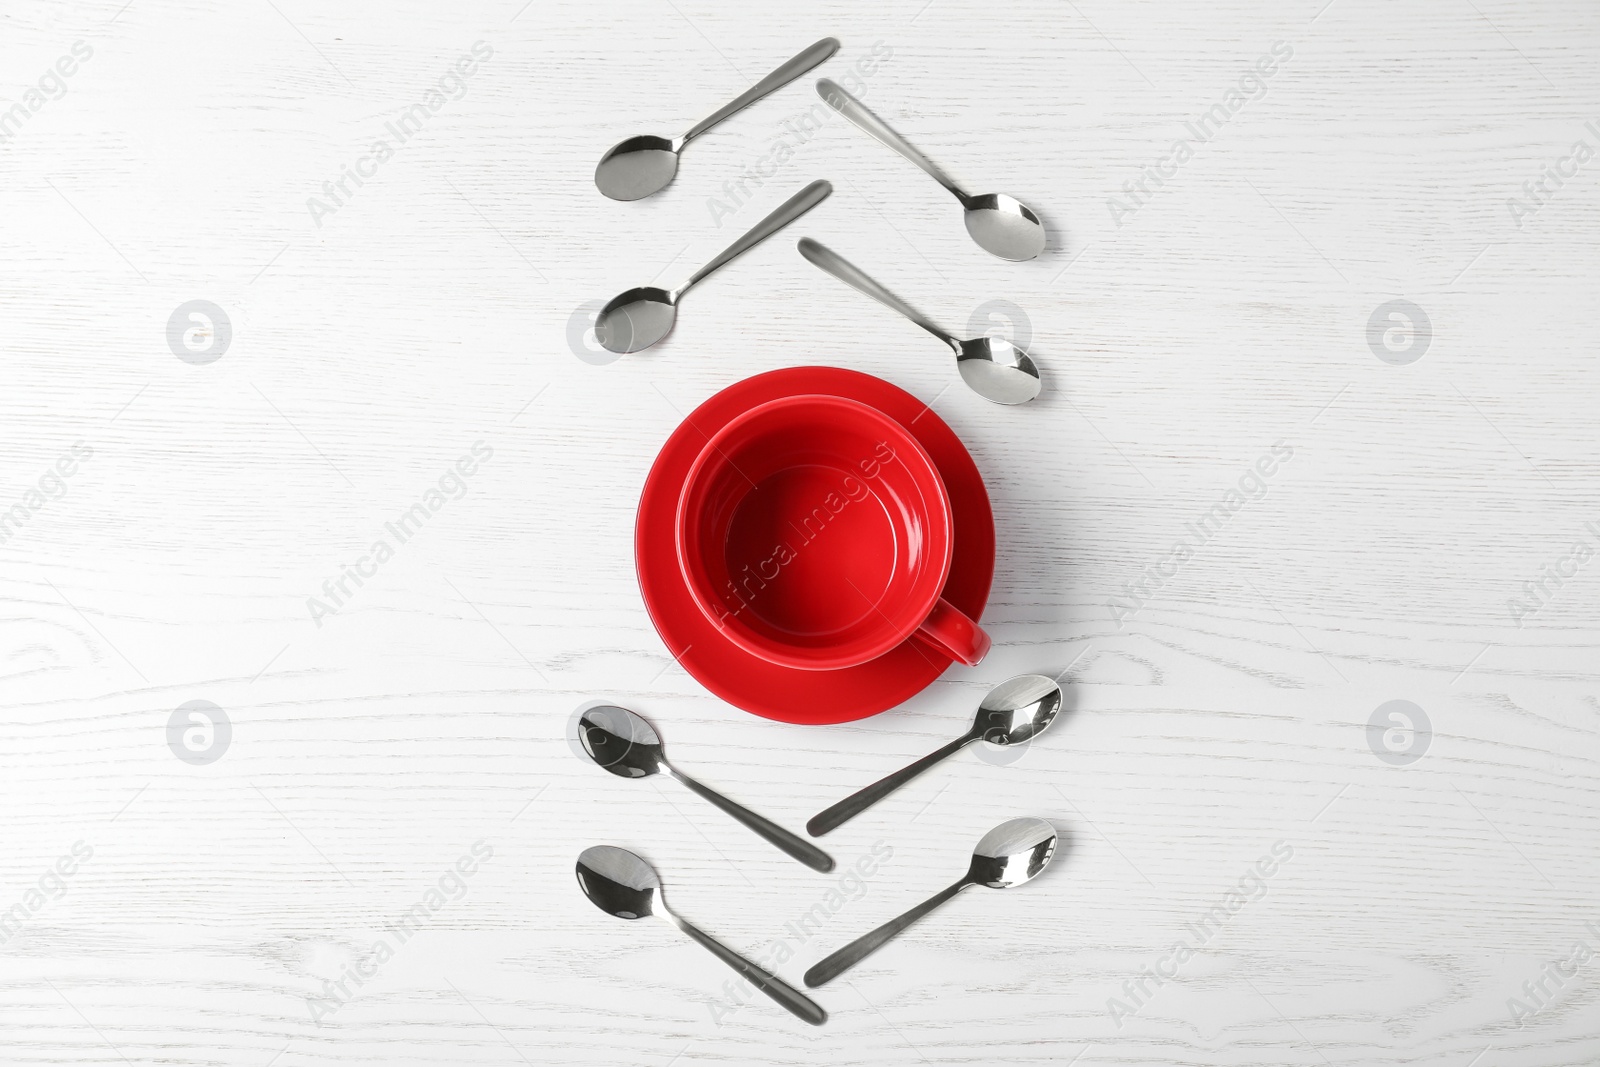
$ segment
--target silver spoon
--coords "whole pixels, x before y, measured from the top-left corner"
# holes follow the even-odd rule
[[[1005,194],[969,195],[961,189],[930,160],[836,83],[822,78],[816,86],[824,101],[864,131],[920,167],[960,201],[965,211],[965,224],[969,234],[978,245],[995,256],[1011,261],[1026,261],[1036,257],[1045,249],[1046,237],[1043,224],[1029,208]]]
[[[829,196],[832,190],[830,182],[819,180],[811,183],[763,219],[678,288],[671,291],[652,286],[631,289],[615,297],[602,308],[596,320],[595,333],[604,348],[617,353],[636,352],[654,345],[669,333],[675,320],[677,301],[700,280],[803,215]]]
[[[822,836],[841,825],[907,782],[972,742],[980,739],[998,746],[1023,743],[1043,732],[1055,718],[1062,704],[1062,691],[1055,681],[1045,676],[1029,674],[1015,677],[994,687],[981,702],[972,727],[964,734],[927,756],[846,798],[813,817],[806,825],[811,836]]]
[[[801,254],[818,267],[904,316],[951,347],[956,356],[958,372],[973,390],[992,402],[1011,405],[1024,403],[1037,397],[1042,389],[1041,373],[1026,352],[1002,338],[988,337],[960,340],[940,329],[913,308],[851,263],[813,239],[804,237],[797,243]]]
[[[1026,883],[1041,873],[1051,860],[1057,844],[1056,830],[1044,819],[1030,817],[1011,820],[996,827],[983,836],[974,851],[968,872],[959,880],[921,904],[833,953],[809,969],[803,977],[808,988],[825,984],[859,962],[922,917],[971,886],[978,885],[999,889],[1010,888]]]
[[[666,774],[717,806],[785,852],[815,870],[826,872],[833,870],[834,860],[814,844],[754,813],[675,769],[667,762],[659,736],[649,722],[629,709],[603,704],[587,710],[580,716],[578,728],[580,742],[591,760],[613,774],[627,778],[641,778],[660,773]]]
[[[825,1011],[801,992],[762,968],[732,951],[667,908],[658,875],[646,861],[632,852],[613,846],[595,846],[582,851],[576,863],[577,880],[587,897],[602,910],[616,917],[632,920],[653,916],[657,905],[663,917],[706,948],[791,1013],[813,1025],[821,1025],[827,1018]]]
[[[631,137],[614,146],[603,156],[596,169],[595,182],[601,193],[614,200],[631,201],[649,196],[668,185],[675,175],[681,150],[690,141],[732,115],[822,63],[837,51],[840,42],[830,37],[815,43],[785,63],[726,105],[675,140],[649,135]]]

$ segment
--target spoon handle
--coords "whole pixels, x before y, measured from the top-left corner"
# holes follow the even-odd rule
[[[832,56],[841,45],[837,39],[829,37],[816,42],[777,68],[732,101],[690,129],[682,138],[686,143],[732,115],[812,69]]]
[[[813,239],[803,237],[798,243],[800,254],[821,269],[900,314],[949,345],[955,346],[953,339],[912,307],[844,258]]]
[[[813,817],[807,824],[807,832],[813,836],[822,836],[841,825],[929,768],[953,754],[981,735],[969,733],[954,740],[932,753],[846,798]]]
[[[820,1025],[827,1020],[826,1012],[806,995],[757,965],[741,956],[675,914],[668,913],[669,919],[685,933],[706,948],[776,1002],[794,1015],[813,1025]]]
[[[832,186],[827,180],[818,180],[811,183],[777,208],[691,277],[678,291],[679,296],[708,275],[794,221],[819,204],[831,194]]]
[[[949,192],[964,203],[967,198],[964,192],[930,160],[878,117],[831,79],[820,79],[817,84],[818,93],[827,104],[865,132],[917,165],[937,181]]]
[[[813,844],[765,818],[751,811],[703,784],[675,770],[670,770],[671,775],[691,790],[714,804],[791,856],[815,870],[826,873],[833,869],[835,862],[829,855]]]
[[[816,964],[805,973],[803,980],[808,987],[815,987],[826,983],[850,968],[927,914],[943,904],[974,883],[963,878],[907,912],[843,947]]]

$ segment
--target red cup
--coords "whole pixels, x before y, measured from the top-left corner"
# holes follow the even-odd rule
[[[942,655],[971,666],[980,662],[992,641],[978,624],[939,596],[949,572],[953,547],[949,497],[938,471],[921,445],[898,422],[859,402],[827,395],[798,395],[763,404],[734,419],[709,440],[689,470],[679,499],[676,530],[678,560],[690,593],[702,612],[738,647],[768,662],[805,670],[829,670],[856,666],[881,656],[913,636]]]

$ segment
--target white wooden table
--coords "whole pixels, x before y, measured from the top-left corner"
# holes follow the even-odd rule
[[[925,0],[768,6],[720,0],[356,4],[12,1],[0,8],[0,269],[4,726],[0,754],[0,1060],[21,1065],[599,1064],[1572,1065],[1600,1062],[1600,939],[1599,469],[1595,460],[1598,162],[1600,143],[1600,10],[1580,0],[1231,0],[1218,4]],[[643,612],[631,558],[633,504],[657,448],[691,406],[744,375],[813,361],[860,368],[924,397],[963,436],[988,482],[1002,550],[985,620],[997,649],[893,712],[846,727],[784,727],[725,706],[676,666]],[[1064,672],[1074,710],[1010,766],[969,751],[826,839],[842,865],[882,860],[862,882],[814,875],[681,791],[618,781],[573,758],[563,734],[576,706],[610,698],[655,719],[682,767],[789,826],[959,732],[986,686],[1019,671]],[[817,996],[833,1018],[812,1030],[758,998],[738,1007],[722,964],[665,926],[608,920],[576,892],[571,864],[593,842],[636,847],[660,867],[678,909],[738,949],[789,957],[785,978],[955,878],[983,830],[1017,813],[1053,819],[1064,849],[1047,876],[1014,894],[972,890]],[[1054,235],[1046,256],[1018,267],[977,251],[943,191],[837,118],[820,123],[809,76],[694,143],[668,192],[633,206],[603,200],[590,181],[599,153],[626,134],[676,134],[806,44],[828,34],[845,45],[826,67],[962,181],[1037,205]],[[801,260],[793,239],[820,238],[953,328],[1009,318],[1050,378],[1046,396],[1024,410],[993,407],[961,388],[936,345]],[[820,176],[837,185],[830,202],[690,295],[667,344],[605,366],[579,358],[587,302],[656,278],[673,285],[795,188]],[[793,156],[729,214],[710,202],[786,138]],[[1423,711],[1431,733],[1367,729],[1379,707],[1400,699]],[[221,308],[232,332],[184,335],[195,300]],[[421,503],[403,542],[387,529]]]

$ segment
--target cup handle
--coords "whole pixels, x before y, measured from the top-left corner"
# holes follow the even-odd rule
[[[993,643],[988,634],[976,622],[941,597],[916,632],[916,636],[950,658],[969,666],[979,665]]]

